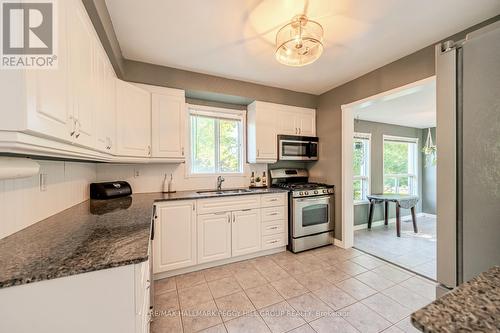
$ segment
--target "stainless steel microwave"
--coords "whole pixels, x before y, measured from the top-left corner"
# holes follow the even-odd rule
[[[318,160],[318,137],[293,136],[289,135],[278,135],[278,150],[279,160],[286,160],[309,161],[313,161]]]

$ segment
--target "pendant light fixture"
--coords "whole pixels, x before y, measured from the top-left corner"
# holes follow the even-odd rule
[[[275,55],[277,60],[281,63],[290,66],[303,66],[311,63],[317,60],[321,55],[323,51],[323,27],[318,23],[308,19],[306,15],[297,15],[287,24],[280,29],[276,36],[276,48]]]

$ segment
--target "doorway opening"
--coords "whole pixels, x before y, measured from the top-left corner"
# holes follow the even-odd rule
[[[351,245],[358,249],[429,278],[436,280],[436,166],[438,162],[436,158],[437,145],[436,138],[436,82],[434,76],[346,105],[342,106],[343,146],[342,156],[343,160],[343,228],[347,247]]]

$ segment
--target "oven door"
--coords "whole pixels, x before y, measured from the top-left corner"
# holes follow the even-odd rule
[[[281,139],[279,142],[279,160],[318,160],[318,143],[316,142],[286,139]]]
[[[294,198],[292,203],[293,207],[292,222],[292,237],[295,238],[309,235],[333,230],[334,226],[334,195],[325,195],[327,196],[322,196],[302,198]]]

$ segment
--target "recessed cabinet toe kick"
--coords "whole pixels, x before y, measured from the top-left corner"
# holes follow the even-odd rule
[[[288,235],[287,224],[288,218],[287,193],[282,193],[242,195],[232,197],[169,201],[156,203],[155,238],[153,246],[154,250],[154,272],[157,278],[166,277],[268,254],[286,250]]]

